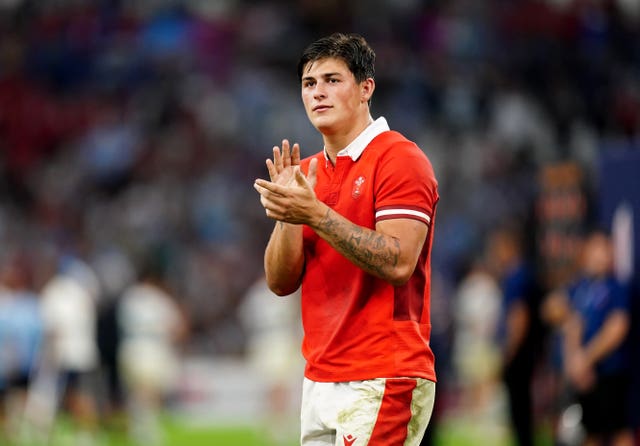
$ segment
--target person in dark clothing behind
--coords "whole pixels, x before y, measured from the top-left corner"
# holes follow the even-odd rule
[[[532,265],[527,262],[520,233],[513,228],[501,228],[492,233],[488,240],[488,249],[489,259],[500,282],[503,296],[500,322],[498,333],[502,349],[503,372],[502,377],[507,393],[510,419],[516,441],[519,446],[530,446],[534,444],[533,419],[533,406],[531,384],[535,364],[536,340],[540,338],[540,324],[538,314],[539,301],[541,292]]]
[[[581,259],[581,272],[577,279],[565,292],[572,312],[564,328],[564,371],[582,407],[583,413],[582,421],[587,435],[584,445],[593,446],[607,444],[614,446],[630,446],[634,444],[625,402],[629,392],[629,354],[627,341],[630,325],[629,298],[628,289],[620,284],[613,274],[613,252],[610,237],[605,232],[595,231],[586,236]]]

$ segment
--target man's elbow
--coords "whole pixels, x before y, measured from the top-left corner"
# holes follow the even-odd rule
[[[294,293],[297,289],[298,288],[271,287],[270,286],[271,291],[278,296],[281,297],[287,296]]]
[[[300,283],[284,283],[280,281],[274,280],[267,277],[267,284],[269,288],[272,292],[278,296],[286,296],[291,294],[295,292],[299,287]]]
[[[393,268],[387,280],[395,287],[399,287],[405,285],[409,280],[412,276],[415,269],[415,265],[400,265],[394,268]]]
[[[611,337],[615,339],[619,342],[622,343],[627,336],[630,330],[631,326],[631,321],[629,316],[627,312],[623,311],[617,311],[612,315],[611,315],[607,322],[607,326],[611,334]]]

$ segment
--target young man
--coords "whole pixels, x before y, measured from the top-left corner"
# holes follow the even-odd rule
[[[584,445],[592,446],[609,444],[613,446],[633,446],[634,442],[627,412],[627,401],[629,389],[629,359],[626,340],[630,326],[629,299],[627,289],[620,284],[613,274],[613,249],[610,238],[606,233],[595,231],[585,239],[581,260],[581,274],[567,292],[566,298],[570,307],[570,314],[564,328],[564,369],[569,382],[575,392],[583,410],[583,424],[587,435]]]
[[[420,149],[397,132],[390,131],[384,118],[373,120],[368,109],[374,89],[374,53],[362,36],[335,34],[316,41],[305,50],[298,65],[303,104],[311,122],[323,136],[324,150],[300,162],[300,147],[285,140],[273,150],[274,159],[266,162],[271,181],[259,179],[254,183],[267,216],[277,221],[264,255],[267,284],[278,295],[288,295],[302,285],[303,353],[307,361],[302,399],[301,445],[377,446],[418,445],[429,421],[435,396],[434,356],[429,346],[430,328],[430,257],[436,204],[438,200],[437,184],[430,162]]]

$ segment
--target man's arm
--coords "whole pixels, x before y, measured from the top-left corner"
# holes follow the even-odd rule
[[[578,391],[585,391],[592,387],[596,379],[593,365],[587,359],[581,344],[582,334],[584,329],[584,325],[582,319],[576,312],[572,312],[563,327],[564,335],[564,364],[565,374]]]
[[[304,259],[302,233],[302,227],[298,225],[292,225],[280,221],[276,223],[265,251],[264,264],[267,285],[274,293],[281,296],[293,293],[300,286],[304,264]],[[300,161],[300,152],[299,145],[295,143],[291,149],[289,141],[285,139],[282,143],[282,151],[278,146],[273,147],[273,160],[267,159],[266,164],[271,181],[275,184],[288,185],[295,184],[294,172],[299,169]],[[265,206],[265,200],[261,196],[261,203]],[[270,211],[265,207],[268,216]]]
[[[304,265],[304,261],[302,233],[302,226],[298,225],[293,225],[281,222],[276,222],[275,226],[266,249],[264,259],[264,267],[268,286],[274,293],[280,296],[284,296],[292,293],[297,290],[301,282]]]
[[[321,202],[320,207],[324,212],[323,218],[311,220],[308,224],[322,238],[354,264],[367,272],[388,282],[395,286],[400,286],[407,282],[414,270],[427,234],[428,227],[424,223],[410,219],[401,219],[385,220],[376,224],[375,230],[356,225]]]
[[[506,318],[506,338],[504,356],[505,363],[508,364],[514,359],[525,339],[530,326],[530,314],[528,306],[523,299],[519,299],[510,305],[512,306],[508,310]]]
[[[282,185],[258,179],[254,186],[261,196],[261,201],[266,210],[268,216],[276,220],[293,224],[306,224],[338,251],[353,263],[367,272],[396,286],[406,283],[414,270],[428,231],[426,224],[410,219],[396,219],[379,222],[374,230],[356,225],[317,199],[313,190],[318,160],[312,160],[309,169],[308,180],[298,169],[295,173],[296,184]]]
[[[624,310],[616,310],[607,317],[603,325],[596,335],[585,346],[580,346],[580,340],[583,329],[583,322],[576,314],[571,318],[567,325],[565,348],[567,374],[577,387],[584,390],[591,386],[595,378],[594,370],[596,365],[618,347],[624,340],[629,330],[629,316]]]
[[[606,318],[604,324],[598,332],[584,348],[585,355],[590,364],[594,365],[607,356],[622,344],[626,337],[630,326],[629,314],[623,310],[615,310]]]
[[[581,317],[576,312],[572,310],[562,327],[564,338],[564,350],[565,356],[569,357],[576,352],[581,350],[581,343],[584,325]]]

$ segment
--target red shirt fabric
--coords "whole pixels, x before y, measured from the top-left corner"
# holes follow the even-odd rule
[[[302,350],[306,360],[305,376],[313,381],[338,382],[388,377],[420,377],[435,381],[434,356],[429,344],[430,334],[430,261],[436,205],[438,201],[437,182],[429,159],[415,144],[396,132],[389,130],[384,118],[379,118],[346,149],[339,153],[334,166],[322,152],[303,160],[300,167],[306,173],[311,158],[318,158],[316,193],[319,199],[355,224],[374,230],[377,221],[396,218],[417,219],[430,227],[413,275],[405,285],[398,287],[369,274],[349,261],[307,226],[303,228],[305,268],[302,284],[302,318],[305,331]]]

